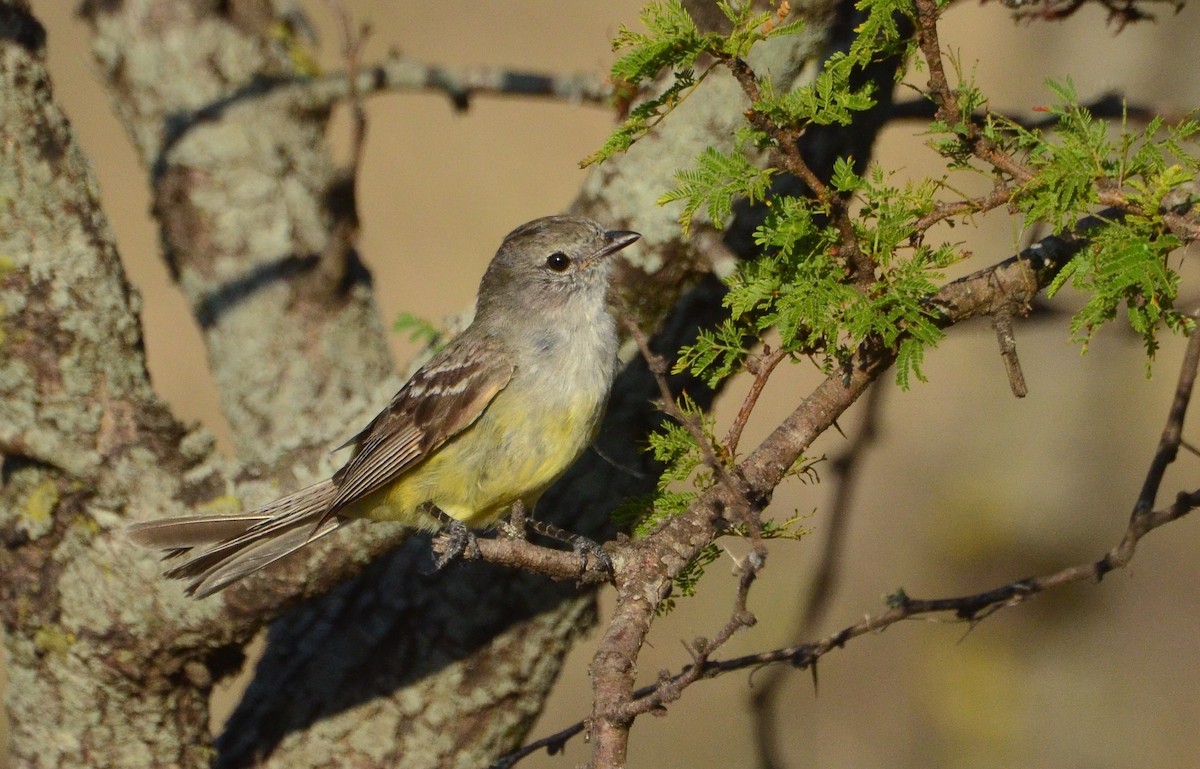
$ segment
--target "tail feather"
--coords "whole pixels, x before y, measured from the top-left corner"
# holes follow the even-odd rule
[[[301,525],[272,534],[270,538],[250,540],[237,551],[214,560],[201,553],[197,560],[204,559],[207,564],[204,569],[197,571],[194,579],[187,588],[187,593],[198,599],[206,597],[223,589],[234,582],[277,561],[338,529],[349,520],[341,518],[324,520],[314,532],[310,521],[306,520]],[[167,575],[176,577],[174,568]]]
[[[338,518],[325,519],[326,512],[336,495],[336,488],[330,480],[305,488],[248,513],[235,515],[188,516],[134,524],[128,528],[129,537],[139,544],[166,550],[168,558],[182,557],[188,559],[166,572],[167,577],[192,580],[187,589],[188,594],[201,598],[214,593],[243,577],[275,562],[339,528],[346,520]]]
[[[243,534],[254,525],[269,520],[269,516],[262,516],[255,513],[202,516],[186,516],[136,523],[127,527],[126,533],[135,543],[148,548],[183,551],[236,537]]]

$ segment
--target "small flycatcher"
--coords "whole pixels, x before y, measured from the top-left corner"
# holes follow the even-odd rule
[[[481,280],[473,323],[411,377],[382,412],[345,446],[355,446],[352,457],[333,477],[244,514],[180,517],[135,524],[128,529],[135,542],[188,557],[166,576],[192,580],[187,591],[200,599],[357,519],[399,522],[417,528],[438,529],[449,519],[477,529],[498,521],[519,501],[531,510],[542,493],[572,465],[593,439],[604,412],[616,369],[617,327],[606,301],[612,255],[640,238],[638,232],[608,231],[590,220],[568,216],[550,216],[521,225],[506,237]]]

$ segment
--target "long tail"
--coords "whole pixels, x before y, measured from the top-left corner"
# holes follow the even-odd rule
[[[166,550],[166,559],[186,557],[185,561],[166,572],[166,577],[192,580],[187,589],[188,594],[200,598],[210,595],[249,574],[265,567],[337,529],[348,521],[337,517],[322,520],[336,494],[336,488],[330,480],[304,488],[249,513],[232,515],[186,516],[133,524],[126,530],[133,541],[144,546]]]

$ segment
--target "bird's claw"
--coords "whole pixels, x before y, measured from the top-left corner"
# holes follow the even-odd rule
[[[574,552],[580,559],[580,574],[586,573],[588,555],[594,556],[600,568],[611,577],[615,575],[615,569],[612,559],[600,544],[589,538],[576,534],[571,544]]]
[[[435,549],[441,553],[435,561],[434,570],[438,572],[451,562],[459,558],[467,557],[468,549],[471,554],[471,558],[480,559],[482,555],[476,535],[462,522],[452,518],[445,523],[445,527],[437,536],[438,543]]]

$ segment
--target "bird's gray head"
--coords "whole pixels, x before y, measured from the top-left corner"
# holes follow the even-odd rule
[[[571,216],[550,216],[537,219],[520,226],[507,235],[481,280],[476,317],[495,314],[553,312],[566,308],[581,299],[602,303],[607,289],[611,261],[608,257],[637,240],[641,235],[628,231],[611,231],[588,219]]]

